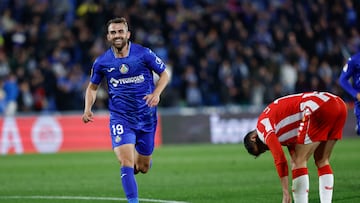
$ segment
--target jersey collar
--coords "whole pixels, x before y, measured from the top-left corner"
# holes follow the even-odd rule
[[[110,48],[113,54],[114,58],[125,58],[129,56],[132,43],[129,41],[128,50],[128,51],[125,57],[117,57],[117,56],[112,46],[110,47],[112,48]]]

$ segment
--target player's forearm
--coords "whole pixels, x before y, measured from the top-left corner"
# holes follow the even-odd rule
[[[273,132],[272,134],[268,135],[267,142],[268,143],[266,143],[269,148],[270,152],[271,152],[274,159],[274,163],[278,173],[279,177],[289,176],[288,175],[288,163],[284,152],[281,145],[276,136]]]
[[[91,111],[91,109],[94,103],[95,103],[96,97],[96,90],[92,90],[89,86],[86,91],[85,98],[85,103],[84,112],[89,111]]]
[[[280,180],[282,186],[283,192],[288,192],[289,190],[288,186],[289,184],[288,180],[288,176],[283,176],[285,177],[281,177]]]
[[[275,162],[275,164],[278,175],[280,178],[288,176],[288,166],[287,162],[276,163],[276,159]]]
[[[285,177],[281,177],[280,180],[282,188],[283,196],[283,202],[291,202],[291,196],[289,190],[289,180],[288,176],[283,176]]]
[[[156,85],[156,87],[153,93],[154,94],[159,95],[160,97],[160,95],[163,91],[167,85],[169,81],[169,75],[167,71],[165,71],[167,70],[163,71],[160,75],[159,79]]]

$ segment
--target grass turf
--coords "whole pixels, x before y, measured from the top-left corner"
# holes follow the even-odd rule
[[[153,167],[147,175],[136,175],[140,199],[150,199],[154,202],[167,202],[162,200],[190,202],[197,203],[224,203],[281,202],[282,195],[279,181],[274,167],[272,158],[269,152],[256,159],[247,154],[242,144],[202,145],[165,145],[155,150],[154,154]],[[46,154],[16,155],[0,156],[0,203],[7,203],[24,202],[28,203],[61,202],[69,203],[82,202],[86,203],[93,202],[115,202],[115,200],[97,199],[82,200],[78,199],[41,199],[37,198],[31,199],[21,198],[28,196],[43,196],[109,197],[124,198],[119,175],[119,166],[112,151],[106,152],[91,152]],[[360,138],[345,138],[336,144],[331,161],[335,176],[335,184],[333,202],[349,203],[360,202],[360,164],[359,151]],[[310,176],[310,185],[309,202],[319,202],[318,193],[318,183],[317,172],[311,159],[308,164]],[[8,197],[21,196],[18,198],[10,198]],[[117,202],[127,202],[118,199]]]

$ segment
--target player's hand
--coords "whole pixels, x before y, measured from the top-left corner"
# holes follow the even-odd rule
[[[283,192],[283,194],[282,203],[292,203],[292,199],[290,193],[288,192]]]
[[[291,193],[289,193],[289,189],[288,184],[289,180],[288,176],[284,176],[280,178],[280,180],[282,187],[282,195],[283,193],[282,203],[292,203]]]
[[[159,95],[154,94],[151,94],[147,95],[142,99],[146,100],[146,104],[150,107],[152,107],[157,106],[160,100],[160,99]]]
[[[86,111],[88,112],[84,112],[84,114],[82,116],[82,121],[85,123],[92,122],[93,120],[93,113],[90,111]]]
[[[287,194],[283,194],[283,199],[282,203],[292,203],[291,196],[288,192]]]
[[[356,97],[357,101],[360,101],[360,93],[357,93]]]

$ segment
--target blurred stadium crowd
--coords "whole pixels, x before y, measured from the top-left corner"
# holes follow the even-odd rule
[[[311,90],[325,90],[340,95],[345,99],[349,97],[337,84],[337,79],[348,55],[359,51],[360,45],[359,23],[360,11],[360,1],[344,0],[201,0],[194,1],[189,0],[0,0],[0,113],[7,114],[34,112],[53,112],[83,109],[83,97],[93,60],[108,48],[105,38],[105,22],[116,16],[123,16],[128,19],[132,33],[131,40],[150,48],[164,60],[172,73],[172,80],[162,97],[160,105],[164,107],[239,105],[263,105],[282,95]],[[101,91],[95,106],[99,109],[105,109],[107,100],[105,91]]]

